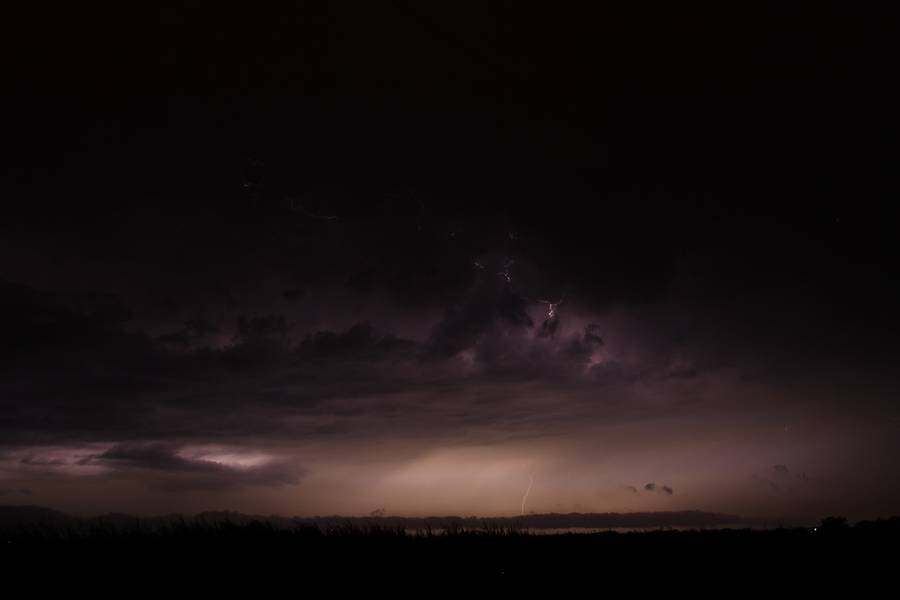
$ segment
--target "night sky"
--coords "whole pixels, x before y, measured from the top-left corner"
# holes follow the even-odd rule
[[[591,10],[510,2],[320,2],[269,5],[211,3],[172,8],[119,3],[14,9],[4,20],[3,162],[0,219],[0,504],[34,504],[86,515],[114,511],[148,514],[223,509],[290,515],[514,515],[526,512],[707,510],[740,515],[867,518],[900,513],[900,336],[895,167],[896,124],[886,19],[849,6],[820,3],[815,10],[689,3],[596,2]]]

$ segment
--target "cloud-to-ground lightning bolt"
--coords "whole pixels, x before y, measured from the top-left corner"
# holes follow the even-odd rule
[[[532,488],[534,481],[534,477],[532,473],[529,476],[530,479],[529,484],[523,496],[521,503],[521,515],[525,516],[525,510],[526,502]]]

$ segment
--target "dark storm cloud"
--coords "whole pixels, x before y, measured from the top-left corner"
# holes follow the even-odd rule
[[[202,349],[195,352],[170,353],[165,342],[157,342],[139,332],[128,332],[122,320],[108,318],[106,312],[76,310],[57,294],[36,291],[20,286],[6,285],[0,317],[6,331],[11,331],[21,343],[3,349],[9,352],[5,366],[6,408],[0,420],[7,441],[33,439],[48,436],[102,438],[134,435],[166,426],[155,414],[171,400],[174,390],[188,386],[195,397],[202,398],[194,386],[234,365],[267,366],[268,359],[285,355],[285,351],[257,331],[264,325],[265,333],[270,331],[271,320],[247,321],[242,335],[234,345],[223,350]],[[205,411],[210,407],[202,401],[187,410]]]
[[[21,464],[35,466],[58,466],[67,464],[65,460],[58,458],[47,458],[35,457],[31,455],[23,457],[20,461]]]
[[[77,338],[65,337],[56,343],[46,338],[39,352],[18,354],[19,366],[7,394],[7,409],[0,422],[8,443],[73,440],[165,438],[170,435],[201,439],[216,435],[288,436],[299,427],[314,431],[335,430],[335,424],[324,421],[329,413],[378,417],[389,406],[413,405],[410,400],[385,401],[378,397],[419,389],[426,397],[434,393],[426,388],[433,375],[413,363],[422,346],[391,334],[379,332],[369,323],[360,323],[344,331],[318,331],[294,343],[281,316],[271,314],[237,319],[231,344],[221,349],[199,348],[171,352],[167,344],[101,321],[87,320],[67,309],[42,302],[29,302],[27,321],[37,324],[29,333],[42,336],[77,328]],[[288,425],[278,415],[286,410],[309,417],[309,425]],[[384,370],[384,361],[405,361],[413,366],[389,373]],[[332,409],[328,406],[347,394],[358,397],[354,407],[345,403]],[[171,453],[156,456],[176,461]],[[44,295],[33,291],[34,298],[43,299]],[[25,463],[39,460],[26,457]]]
[[[538,333],[539,337],[547,337],[551,338],[555,336],[558,328],[559,328],[559,318],[554,317],[552,318],[545,319],[542,323]]]
[[[158,336],[156,340],[168,346],[184,348],[190,346],[196,347],[202,345],[210,336],[221,332],[221,327],[204,318],[195,318],[187,321],[182,328],[174,332]]]
[[[137,443],[129,442],[115,445],[102,453],[85,457],[79,461],[79,465],[98,465],[109,468],[117,472],[126,472],[134,470],[146,470],[169,476],[188,478],[185,485],[201,487],[223,487],[243,485],[264,485],[269,486],[296,485],[305,474],[305,470],[290,463],[276,461],[258,466],[241,467],[231,466],[203,458],[187,458],[179,454],[181,448],[165,443]]]
[[[3,374],[5,409],[0,417],[0,426],[7,442],[45,436],[85,435],[85,427],[94,431],[125,429],[136,423],[142,409],[141,394],[159,391],[161,381],[179,367],[147,336],[126,331],[118,309],[72,306],[65,294],[46,292],[6,284],[0,298],[0,325],[17,340],[16,344],[4,346],[5,359],[0,367]]]
[[[185,331],[180,331],[174,333],[162,335],[157,338],[157,340],[166,345],[185,347],[191,344],[193,337]]]
[[[590,324],[585,327],[583,338],[583,344],[594,347],[603,345],[603,341],[600,335],[602,328],[599,324]]]
[[[288,335],[289,327],[286,320],[282,315],[270,314],[258,316],[240,316],[237,320],[232,344],[224,348],[220,354],[223,363],[229,368],[244,372],[258,372],[286,366],[290,363],[289,354],[292,342]]]
[[[563,351],[566,356],[579,363],[584,363],[588,361],[595,350],[602,346],[603,342],[598,333],[602,327],[595,324],[590,324],[585,327],[582,335],[572,334],[563,346]]]
[[[26,447],[30,444],[105,441],[140,444],[160,440],[170,445],[142,458],[145,463],[167,460],[170,471],[183,477],[226,478],[225,472],[212,465],[190,464],[175,451],[184,443],[220,440],[239,445],[264,440],[352,439],[356,444],[397,434],[428,435],[434,440],[475,435],[499,439],[510,436],[553,435],[576,429],[587,414],[628,420],[646,408],[605,401],[605,389],[627,394],[636,382],[665,381],[687,365],[667,349],[619,360],[599,323],[575,320],[578,297],[559,316],[561,330],[554,339],[538,337],[528,310],[540,313],[516,288],[490,273],[473,272],[457,299],[443,313],[418,321],[419,340],[392,334],[389,321],[361,322],[341,328],[305,331],[287,314],[265,310],[240,314],[219,324],[186,324],[183,330],[192,343],[178,346],[142,334],[140,319],[92,318],[96,312],[51,302],[54,295],[17,286],[18,293],[38,300],[19,303],[40,336],[77,329],[79,335],[45,339],[38,352],[21,354],[28,367],[15,371],[16,386],[7,389],[7,410],[0,421],[7,443]],[[552,399],[561,416],[545,417],[528,400],[535,392]],[[131,458],[96,458],[119,471],[137,468],[138,455]],[[208,335],[219,335],[225,344],[214,347],[201,343]],[[596,352],[607,353],[594,365]]]
[[[221,465],[212,462],[188,460],[177,455],[177,449],[164,444],[154,443],[135,444],[131,443],[117,445],[100,454],[91,456],[81,460],[81,464],[85,465],[100,462],[110,462],[114,464],[140,468],[146,468],[174,472],[210,472],[219,473],[226,469]]]
[[[271,314],[254,317],[239,316],[236,327],[238,336],[244,340],[249,340],[259,338],[280,337],[285,335],[289,329],[285,318],[282,315]]]
[[[36,361],[55,358],[63,354],[88,353],[104,353],[114,348],[113,354],[123,361],[132,360],[139,364],[151,350],[146,340],[139,336],[131,336],[122,332],[122,325],[127,319],[128,309],[116,304],[105,295],[48,292],[0,281],[0,324],[10,339],[16,340],[15,344],[4,345],[0,355],[4,360],[0,369],[33,365]]]
[[[301,289],[297,288],[291,288],[283,291],[282,294],[283,297],[287,302],[294,303],[306,295],[306,290]]]
[[[344,330],[295,331],[284,314],[270,313],[237,316],[228,330],[204,322],[188,323],[183,332],[192,343],[173,348],[170,339],[153,339],[141,333],[138,322],[89,318],[49,301],[50,295],[19,287],[17,293],[40,300],[21,304],[36,327],[31,332],[41,336],[77,328],[78,335],[45,339],[38,352],[20,355],[24,367],[17,370],[7,397],[9,410],[0,422],[9,443],[20,444],[60,441],[272,438],[288,439],[293,435],[346,435],[363,428],[360,435],[378,437],[400,422],[411,430],[450,433],[460,424],[494,427],[516,415],[531,428],[553,428],[550,424],[539,425],[524,407],[513,410],[509,396],[497,386],[550,383],[575,398],[588,392],[588,385],[623,385],[649,376],[644,365],[626,366],[609,360],[589,368],[592,353],[602,347],[597,323],[551,340],[536,336],[526,300],[499,278],[478,279],[476,274],[465,301],[445,312],[421,341],[403,338],[362,321]],[[210,334],[223,334],[227,344],[219,348],[202,345],[198,340]],[[479,390],[477,408],[472,407],[467,385]],[[441,390],[454,381],[461,393],[451,396]],[[489,395],[498,397],[492,405],[483,402]],[[459,358],[460,352],[467,353],[469,364]]]
[[[497,284],[496,280],[490,280],[477,285],[461,305],[449,308],[440,321],[435,325],[427,342],[427,355],[438,359],[450,357],[464,350],[473,348],[488,335],[524,335],[525,331],[533,327],[533,322],[526,310],[527,302],[508,285]]]
[[[405,340],[391,334],[377,332],[369,322],[363,322],[354,325],[344,332],[318,331],[304,338],[299,344],[296,351],[299,356],[307,360],[320,361],[355,359],[377,362],[410,355],[417,346],[412,340]]]

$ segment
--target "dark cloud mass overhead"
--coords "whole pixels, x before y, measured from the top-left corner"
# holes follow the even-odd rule
[[[0,238],[0,502],[37,504],[82,514],[125,510],[142,514],[227,508],[260,514],[513,515],[528,512],[706,511],[749,516],[888,516],[900,508],[897,359],[900,355],[897,214],[878,203],[897,186],[885,167],[888,91],[881,78],[883,30],[867,16],[823,6],[812,16],[791,9],[680,7],[641,11],[603,2],[583,14],[523,7],[360,7],[344,2],[305,2],[271,10],[159,8],[127,20],[128,7],[70,10],[52,23],[28,8],[15,9],[15,83],[6,100]]]

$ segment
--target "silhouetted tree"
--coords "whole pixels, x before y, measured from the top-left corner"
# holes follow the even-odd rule
[[[836,533],[849,531],[850,527],[846,518],[837,516],[830,516],[822,520],[820,527],[820,530],[826,533]]]

